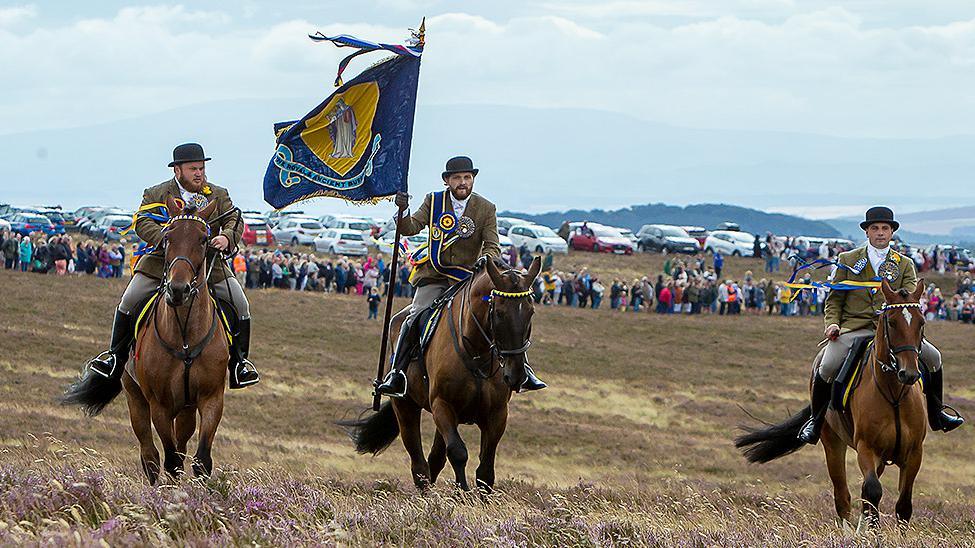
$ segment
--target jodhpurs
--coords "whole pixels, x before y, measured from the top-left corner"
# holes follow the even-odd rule
[[[136,308],[146,301],[159,286],[159,281],[141,273],[136,273],[131,279],[122,296],[117,309],[126,314],[131,314],[139,312]],[[239,281],[234,276],[228,276],[225,281],[212,284],[213,291],[217,299],[227,301],[233,304],[237,311],[240,319],[250,319],[249,304]]]
[[[829,382],[833,381],[836,377],[853,344],[854,339],[865,336],[873,336],[875,331],[871,329],[862,329],[842,333],[836,340],[827,342],[824,355],[819,367],[818,373],[821,378]],[[919,358],[931,372],[941,370],[942,362],[940,351],[926,339],[923,339]]]

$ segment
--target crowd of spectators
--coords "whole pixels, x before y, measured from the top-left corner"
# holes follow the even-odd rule
[[[791,274],[796,255],[807,261],[818,258],[833,259],[844,249],[834,243],[824,242],[818,250],[803,249],[794,239],[768,236],[763,241],[757,238],[755,248],[765,264],[765,277],[758,279],[748,270],[739,280],[723,277],[724,258],[722,254],[666,257],[662,273],[626,279],[617,276],[605,280],[585,267],[575,271],[557,270],[551,252],[542,256],[542,272],[534,286],[534,299],[541,305],[597,309],[608,305],[611,310],[664,314],[770,315],[801,316],[822,314],[827,290],[820,288],[792,290],[770,276],[781,271],[780,279]],[[270,249],[244,249],[228,263],[241,283],[248,289],[276,289],[362,295],[369,305],[369,318],[376,317],[381,297],[386,295],[390,265],[381,253],[360,258],[319,256],[286,248]],[[69,236],[34,234],[26,237],[6,231],[0,234],[0,257],[6,269],[61,275],[73,273],[109,278],[122,276],[127,265],[135,262],[122,243],[83,241],[73,242]],[[929,249],[901,249],[916,263],[919,273],[955,274],[955,292],[947,298],[935,284],[929,283],[921,300],[927,319],[975,323],[974,265],[955,249],[934,247]],[[398,297],[412,298],[409,264],[401,259],[395,270],[393,293]],[[527,267],[536,256],[524,246],[507,250],[502,258],[515,267]],[[797,281],[810,282],[809,273]]]
[[[93,275],[104,278],[121,277],[125,269],[126,250],[122,244],[98,243],[92,240],[75,243],[68,235],[58,235],[50,236],[35,234],[25,236],[5,231],[0,234],[0,253],[5,270],[18,269],[24,272],[63,275],[70,273]]]

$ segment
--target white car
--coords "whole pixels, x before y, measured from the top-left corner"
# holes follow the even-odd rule
[[[7,220],[1,219],[0,219],[0,232],[7,230],[7,231],[11,230],[11,225]]]
[[[295,245],[312,245],[316,237],[324,230],[322,226],[317,220],[309,218],[292,216],[286,216],[280,220],[279,224],[272,229],[272,233],[276,241],[283,244],[288,243]]]
[[[554,232],[551,228],[539,225],[517,225],[510,228],[508,235],[514,245],[519,248],[523,245],[527,245],[528,249],[538,253],[546,253],[551,252],[564,254],[568,253],[568,244]]]
[[[364,237],[370,237],[372,229],[375,224],[372,219],[363,217],[343,216],[337,216],[329,223],[328,228],[337,229],[353,230],[362,233]]]
[[[367,245],[364,237],[360,231],[356,230],[330,228],[324,230],[313,242],[316,252],[323,252],[335,255],[366,255],[368,251]]]
[[[512,240],[507,236],[499,233],[499,244],[501,248],[502,252],[507,253],[512,246],[514,245]]]
[[[534,224],[529,221],[517,218],[509,217],[497,217],[497,227],[500,235],[508,235],[512,227],[519,225]]]
[[[638,239],[631,229],[625,228],[614,227],[619,231],[622,236],[630,240],[635,248],[638,246]]]
[[[406,254],[412,254],[418,247],[427,243],[428,238],[426,228],[422,231],[414,236],[401,236],[401,241],[407,241],[407,247]],[[393,231],[388,231],[380,235],[381,236],[374,243],[380,252],[387,254],[392,254],[392,244],[394,233]]]
[[[742,256],[750,257],[754,255],[754,242],[755,236],[747,232],[739,231],[730,231],[721,230],[711,232],[705,241],[704,249],[707,253],[712,254],[716,252],[720,252],[725,255]]]

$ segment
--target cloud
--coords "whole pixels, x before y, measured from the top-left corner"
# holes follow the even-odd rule
[[[814,9],[786,0],[734,0],[727,3],[617,0],[609,3],[552,3],[533,5],[510,17],[458,12],[438,13],[427,18],[428,44],[421,73],[420,101],[426,104],[488,103],[538,107],[579,107],[620,112],[679,126],[788,130],[848,135],[917,136],[968,133],[975,124],[975,105],[966,90],[975,86],[975,20],[955,19],[944,23],[875,25],[865,13],[872,0]],[[0,92],[1,132],[15,132],[30,128],[82,125],[220,99],[293,97],[310,108],[328,93],[337,63],[348,51],[308,41],[307,32],[347,33],[382,41],[402,42],[407,29],[349,21],[320,26],[298,18],[259,25],[248,13],[190,9],[182,6],[129,7],[110,15],[52,24],[34,6],[0,9],[0,65],[16,76]],[[368,58],[353,60],[350,75],[371,63]],[[657,19],[661,13],[685,17]]]
[[[0,28],[14,25],[24,23],[37,16],[37,10],[35,6],[31,5],[23,6],[6,8],[0,8]]]

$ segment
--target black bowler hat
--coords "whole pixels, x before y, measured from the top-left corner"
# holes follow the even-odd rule
[[[459,156],[449,159],[446,163],[445,170],[442,174],[442,177],[445,181],[451,174],[469,172],[475,176],[478,174],[479,170],[473,166],[473,162],[469,157],[463,156]]]
[[[177,146],[173,151],[173,161],[167,165],[173,167],[182,163],[202,161],[208,161],[212,158],[206,157],[202,145],[195,143],[186,143]]]
[[[890,225],[895,232],[900,227],[898,222],[894,220],[894,216],[893,212],[890,208],[882,206],[876,206],[867,210],[864,221],[860,223],[860,227],[865,231],[871,224],[879,222],[886,223]]]

